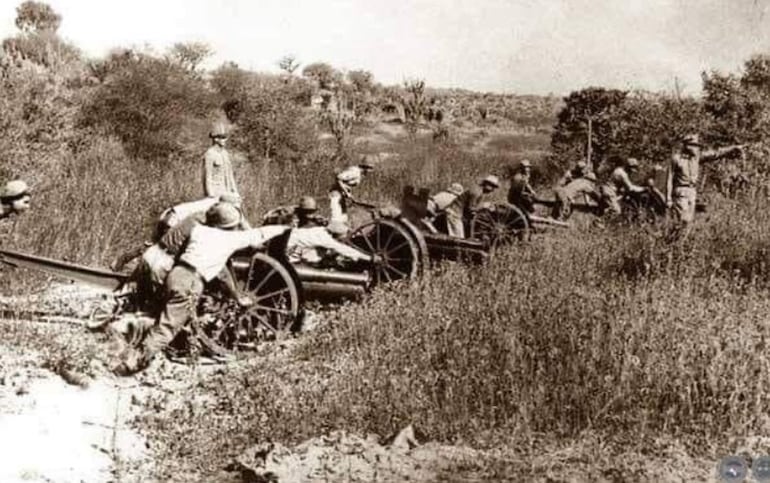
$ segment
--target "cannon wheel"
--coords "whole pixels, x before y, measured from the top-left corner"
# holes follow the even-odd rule
[[[422,255],[419,244],[407,226],[400,222],[388,219],[377,219],[358,228],[352,232],[349,239],[354,246],[367,253],[379,255],[384,261],[372,269],[375,284],[416,277],[422,269]]]
[[[527,218],[521,210],[514,206],[497,205],[495,211],[485,210],[479,210],[473,217],[471,221],[471,237],[484,241],[492,248],[512,243],[517,240],[521,241],[528,240],[530,235],[529,230],[529,223]]]
[[[292,273],[292,269],[275,258],[263,253],[255,253],[251,258],[248,272],[240,272],[246,277],[235,281],[240,290],[247,293],[254,303],[248,307],[237,309],[235,314],[226,319],[230,322],[216,327],[209,336],[218,344],[228,349],[251,347],[257,341],[267,339],[277,339],[284,333],[295,328],[301,317],[303,305],[303,294],[296,274]]]

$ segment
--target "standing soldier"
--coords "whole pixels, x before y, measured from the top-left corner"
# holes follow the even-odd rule
[[[694,218],[696,203],[696,189],[700,166],[701,162],[713,161],[732,153],[741,151],[744,145],[733,145],[718,149],[703,151],[698,134],[689,134],[682,139],[681,147],[673,153],[667,176],[666,197],[666,203],[669,208],[673,208],[674,217],[684,226],[686,232]]]
[[[333,185],[329,191],[330,205],[330,223],[337,221],[345,224],[349,227],[348,211],[351,205],[357,203],[352,195],[352,189],[360,185],[363,179],[374,167],[366,156],[364,157],[359,165],[349,167],[337,174]]]
[[[440,216],[444,217],[446,221],[447,231],[448,235],[459,238],[465,238],[465,233],[463,216],[464,190],[463,186],[458,183],[454,183],[446,190],[438,193],[429,198],[427,205],[429,216],[432,218],[431,223],[435,222]]]
[[[223,194],[230,193],[240,197],[235,180],[233,169],[230,156],[225,147],[226,142],[228,138],[226,125],[221,122],[217,122],[213,126],[209,135],[212,140],[212,146],[205,152],[203,167],[203,174],[204,196],[218,198]]]
[[[538,199],[535,191],[530,184],[531,168],[531,162],[527,159],[522,160],[511,181],[511,185],[507,196],[508,202],[526,213],[530,213],[534,212],[534,204]]]
[[[7,183],[0,191],[0,219],[6,218],[12,215],[18,215],[26,211],[30,208],[31,194],[29,187],[23,180],[14,180]]]
[[[622,213],[620,201],[625,194],[641,193],[646,191],[647,187],[636,185],[631,181],[630,174],[637,172],[639,167],[639,162],[634,158],[628,158],[624,165],[617,166],[612,172],[609,179],[602,185],[600,191],[601,200],[603,207],[609,209],[613,215],[618,215]]]

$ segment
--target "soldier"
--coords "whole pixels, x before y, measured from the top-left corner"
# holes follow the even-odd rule
[[[204,195],[207,197],[213,197],[217,198],[226,193],[230,193],[240,197],[236,183],[230,156],[225,147],[226,142],[228,138],[227,129],[224,123],[218,122],[213,125],[209,135],[212,140],[212,145],[205,153],[203,165],[203,175]]]
[[[465,238],[465,232],[463,214],[465,199],[464,195],[465,191],[462,185],[458,183],[452,183],[449,188],[434,195],[428,199],[427,207],[429,219],[431,226],[438,218],[443,216],[446,220],[447,232],[450,236],[461,238]]]
[[[282,206],[269,211],[263,218],[263,225],[279,224],[288,225],[297,228],[302,228],[308,226],[323,226],[328,223],[326,219],[317,214],[317,202],[313,197],[307,196],[302,197],[297,205],[289,206]]]
[[[142,350],[131,345],[121,354],[120,363],[114,370],[118,374],[127,375],[147,367],[156,354],[169,344],[176,335],[196,314],[197,302],[206,285],[216,279],[224,281],[229,293],[236,296],[239,304],[247,307],[254,302],[246,296],[239,295],[229,276],[222,277],[227,261],[236,251],[249,247],[259,247],[269,240],[285,232],[290,227],[282,226],[270,226],[241,231],[232,231],[240,224],[241,214],[234,206],[228,203],[218,203],[208,210],[206,216],[206,225],[194,224],[183,244],[184,249],[165,280],[164,289],[165,293],[163,309],[155,324],[142,342]]]
[[[12,215],[18,215],[26,211],[30,208],[31,198],[31,194],[28,184],[22,180],[14,180],[7,183],[0,191],[0,219],[6,218]]]
[[[155,231],[153,234],[151,243],[145,243],[141,246],[126,252],[119,256],[109,267],[114,271],[119,272],[131,261],[142,254],[152,243],[156,243],[164,236],[167,231],[186,219],[192,217],[202,224],[205,220],[205,215],[207,210],[218,202],[226,202],[231,204],[240,210],[240,197],[230,193],[226,193],[218,198],[210,197],[195,201],[182,203],[174,206],[162,212],[156,225]],[[240,229],[248,229],[251,227],[246,219],[242,215]]]
[[[592,170],[588,169],[588,166],[586,162],[581,160],[572,168],[567,171],[558,182],[558,186],[561,187],[565,186],[575,180],[582,178],[589,173],[593,174]]]
[[[488,209],[493,206],[489,200],[492,193],[499,188],[499,178],[494,175],[488,175],[480,181],[478,185],[474,186],[464,193],[464,202],[463,215],[466,220],[472,219],[476,212],[481,209]]]
[[[507,197],[509,203],[517,207],[526,213],[534,213],[534,202],[538,201],[537,194],[530,184],[531,163],[528,159],[522,160],[511,181],[511,185]]]
[[[634,158],[628,158],[624,165],[617,166],[612,172],[608,180],[601,187],[600,192],[601,202],[603,206],[616,216],[622,212],[620,202],[624,194],[640,193],[645,192],[647,188],[633,183],[630,178],[630,174],[637,172],[639,167],[639,162]]]
[[[599,198],[596,185],[597,179],[593,171],[589,171],[581,173],[580,177],[574,178],[565,185],[558,186],[554,191],[555,197],[552,216],[558,220],[566,219],[571,210],[572,203],[580,197],[588,197],[595,200]]]
[[[376,255],[371,256],[339,241],[335,238],[346,235],[347,226],[339,221],[334,221],[325,226],[313,226],[312,220],[303,228],[293,229],[287,244],[287,255],[290,263],[305,263],[313,265],[320,263],[328,252],[341,256],[354,261],[372,261],[380,258]]]
[[[701,162],[713,161],[742,150],[744,145],[734,145],[712,150],[702,151],[702,146],[698,134],[690,134],[683,137],[680,148],[673,153],[667,175],[666,198],[666,203],[669,208],[673,208],[674,217],[687,229],[694,218],[696,203],[696,189],[700,166]]]
[[[330,222],[337,221],[347,224],[349,223],[348,212],[350,205],[357,203],[352,195],[352,189],[360,185],[363,179],[374,167],[368,159],[368,157],[364,157],[359,165],[349,167],[337,174],[333,185],[329,191],[330,205]]]

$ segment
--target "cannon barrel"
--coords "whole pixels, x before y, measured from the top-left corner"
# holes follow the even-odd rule
[[[304,287],[306,283],[338,284],[351,285],[366,287],[371,280],[370,275],[366,272],[348,272],[324,270],[300,265],[295,265],[294,267]]]
[[[530,215],[529,218],[531,222],[566,228],[570,227],[569,223],[563,222],[550,218],[541,217],[534,215]]]

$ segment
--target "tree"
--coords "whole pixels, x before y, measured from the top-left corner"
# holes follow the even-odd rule
[[[338,87],[342,80],[342,74],[327,63],[317,62],[308,65],[303,68],[302,73],[303,76],[317,82],[319,89],[325,89],[332,90]]]
[[[404,82],[405,94],[401,96],[400,100],[404,110],[406,130],[411,138],[415,137],[420,123],[426,111],[427,103],[425,96],[425,80],[412,79]]]
[[[297,60],[295,55],[291,54],[287,54],[278,61],[278,65],[281,70],[285,72],[291,77],[301,64]]]
[[[46,3],[28,0],[17,6],[17,16],[15,20],[15,24],[22,32],[29,33],[56,32],[61,24],[62,17],[57,13]]]
[[[120,139],[129,155],[146,160],[162,160],[182,152],[184,147],[179,138],[186,121],[206,119],[215,105],[215,100],[203,81],[175,63],[143,53],[114,53],[117,57],[105,59],[106,70],[103,74],[104,79],[81,109],[80,123],[85,127],[97,128]]]
[[[208,57],[212,55],[213,51],[206,43],[198,42],[187,42],[185,43],[175,43],[170,49],[167,56],[171,61],[176,63],[181,67],[191,72],[195,71],[198,66]]]
[[[555,155],[564,162],[569,162],[570,158],[579,157],[587,157],[590,149],[592,163],[596,163],[605,157],[611,148],[615,127],[612,122],[613,114],[626,98],[628,92],[620,90],[593,87],[573,92],[564,99],[565,105],[558,115],[558,120],[553,132],[551,144]],[[590,130],[590,145],[589,142],[589,128]]]

